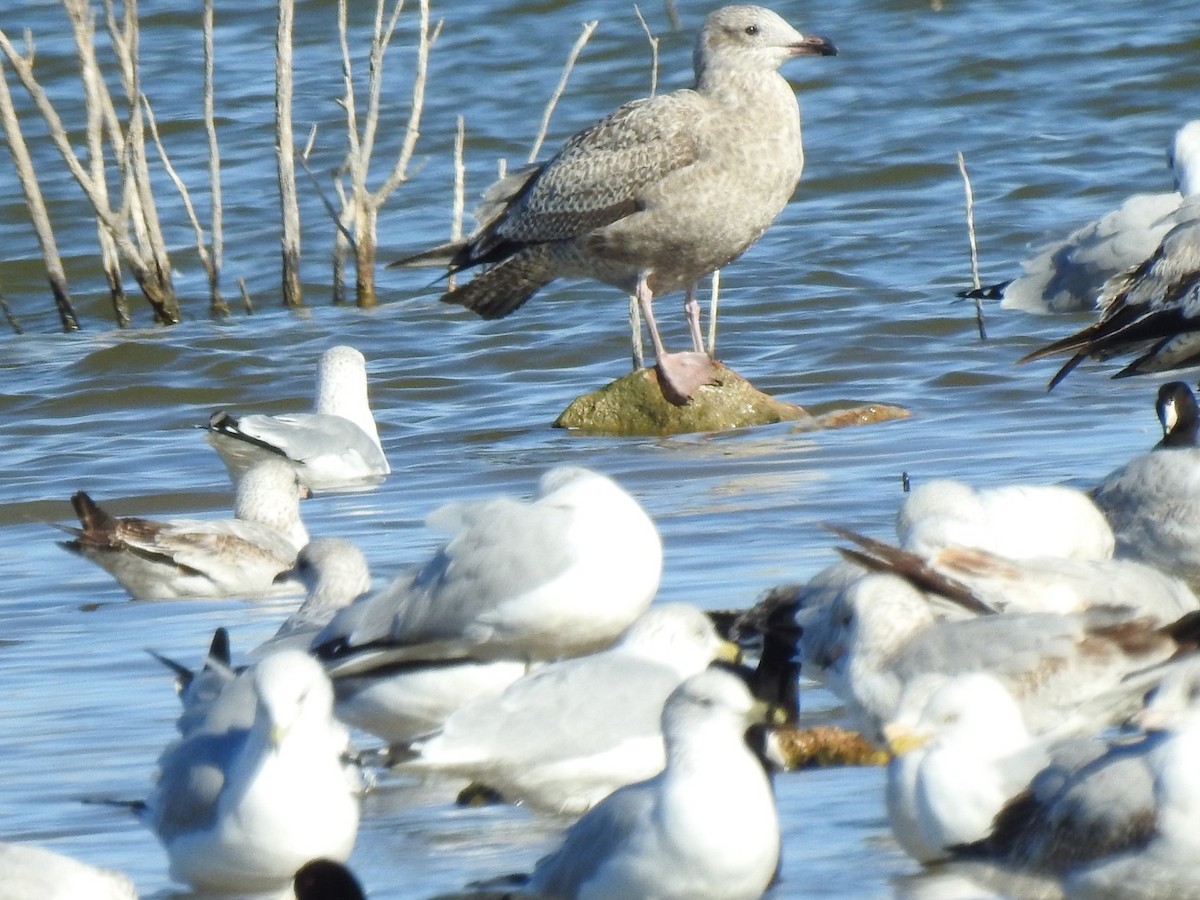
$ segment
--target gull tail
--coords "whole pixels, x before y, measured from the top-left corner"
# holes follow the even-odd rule
[[[462,305],[486,319],[502,318],[514,312],[538,291],[558,276],[546,247],[535,245],[520,250],[477,275],[467,284],[446,293],[441,297],[442,302]]]

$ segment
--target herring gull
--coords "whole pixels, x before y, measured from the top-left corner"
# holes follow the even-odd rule
[[[648,607],[657,590],[662,568],[662,545],[656,527],[637,501],[608,477],[581,467],[559,466],[542,475],[534,501],[522,501],[503,496],[481,501],[453,503],[434,511],[427,523],[454,533],[452,538],[436,550],[428,561],[396,579],[390,586],[339,611],[313,644],[335,678],[405,662],[465,659],[545,660],[591,652],[609,645]]]
[[[569,828],[559,849],[539,861],[529,877],[506,880],[511,886],[503,896],[585,900],[594,898],[641,897],[662,900],[753,900],[764,893],[775,875],[780,849],[780,833],[773,792],[765,771],[744,740],[745,729],[763,717],[764,708],[736,675],[711,668],[684,681],[669,697],[661,714],[667,761],[665,769],[653,778],[618,789]]]
[[[1170,228],[1179,222],[1179,210],[1184,199],[1200,194],[1200,120],[1193,120],[1180,128],[1173,137],[1168,156],[1174,176],[1176,192],[1132,195],[1118,208],[1076,230],[1062,240],[1049,244],[1036,256],[1022,263],[1023,274],[1013,280],[972,291],[961,292],[959,296],[989,298],[1001,297],[1001,306],[1040,314],[1094,310],[1106,280],[1140,263],[1152,254]]]
[[[82,528],[62,527],[75,538],[60,545],[107,570],[134,599],[257,597],[296,593],[298,586],[295,581],[275,582],[276,575],[291,566],[299,549],[309,541],[298,507],[302,495],[307,495],[290,466],[279,460],[264,460],[247,471],[237,483],[233,519],[217,520],[184,519],[160,521],[137,517],[115,517],[104,511],[82,490],[71,497]]]
[[[313,412],[281,415],[254,414],[236,415],[222,409],[210,415],[206,436],[235,479],[253,463],[264,458],[285,459],[297,468],[303,482],[315,491],[359,487],[378,482],[390,472],[369,403],[365,359],[359,351],[349,346],[336,346],[322,353],[318,366],[315,407]]]
[[[488,785],[508,799],[556,814],[579,815],[619,787],[647,778],[662,770],[665,761],[660,723],[665,700],[683,680],[703,670],[719,655],[730,661],[737,648],[719,638],[711,618],[692,606],[677,603],[651,606],[612,647],[598,653],[548,664],[509,685],[499,696],[474,699],[452,714],[438,734],[412,744],[416,757],[402,764],[400,771],[460,775]]]
[[[348,732],[332,716],[333,692],[320,664],[300,651],[284,650],[266,657],[237,678],[249,680],[256,703],[251,726],[195,730],[167,747],[159,761],[159,777],[143,813],[168,853],[171,877],[203,891],[246,892],[274,890],[286,885],[305,862],[323,856],[343,862],[350,854],[357,833],[359,810],[354,781],[340,759],[348,746]]]
[[[694,286],[702,276],[733,261],[758,239],[784,208],[800,179],[803,163],[799,109],[794,91],[777,69],[795,56],[837,54],[830,40],[800,33],[771,10],[754,6],[727,6],[708,14],[694,51],[695,86],[627,103],[594,125],[570,137],[551,160],[512,172],[485,192],[477,229],[467,240],[451,242],[392,264],[445,266],[453,273],[484,265],[472,281],[441,296],[444,302],[459,304],[489,319],[508,315],[557,277],[586,277],[608,283],[635,295],[652,340],[660,384],[665,398],[680,405],[713,377],[713,363],[703,348]],[[694,348],[691,352],[667,353],[652,312],[652,298],[684,288],[685,309]]]

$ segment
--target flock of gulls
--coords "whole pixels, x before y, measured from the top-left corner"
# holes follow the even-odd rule
[[[574,817],[558,847],[523,875],[498,874],[455,897],[736,899],[761,897],[776,877],[782,847],[771,782],[773,704],[796,692],[794,661],[838,696],[865,736],[891,750],[885,801],[895,839],[915,860],[962,878],[962,896],[1200,897],[1200,599],[1200,456],[1196,398],[1182,381],[1158,391],[1163,440],[1087,491],[1050,484],[977,489],[953,480],[917,485],[897,511],[895,543],[832,526],[844,558],[803,585],[770,592],[771,609],[752,618],[785,655],[751,674],[711,616],[685,604],[653,604],[664,563],[658,530],[634,497],[605,475],[570,465],[544,472],[530,500],[501,496],[440,507],[426,524],[449,536],[430,557],[374,593],[365,556],[345,540],[307,535],[301,501],[312,492],[370,489],[391,472],[370,409],[364,356],[342,345],[321,356],[314,413],[290,415],[213,414],[205,429],[237,485],[233,518],[161,520],[111,515],[83,491],[71,498],[80,521],[61,545],[108,571],[134,599],[306,596],[273,637],[236,662],[221,628],[199,670],[163,659],[175,674],[182,710],[151,790],[134,810],[164,845],[172,879],[205,893],[266,893],[351,900],[364,895],[345,863],[356,841],[362,792],[381,777],[466,779],[549,815]],[[726,7],[709,15],[696,43],[694,88],[631,103],[569,140],[551,161],[514,172],[488,191],[475,235],[402,261],[482,271],[443,298],[487,316],[505,316],[557,276],[587,276],[635,293],[652,336],[663,394],[682,404],[712,375],[699,336],[695,281],[738,256],[769,226],[792,194],[803,164],[796,97],[776,70],[792,56],[834,54],[827,39],[804,35],[761,7]],[[1085,358],[1140,352],[1120,374],[1155,372],[1195,364],[1200,284],[1200,121],[1180,129],[1171,149],[1179,193],[1136,198],[1031,260],[1021,278],[986,290],[1010,306],[1046,313],[1097,306],[1096,323],[1030,356],[1073,353],[1055,381]],[[0,844],[3,897],[134,898],[130,881],[32,845]],[[695,346],[687,353],[666,353],[653,322],[651,298],[681,288]],[[375,737],[375,749],[351,748],[351,733]]]

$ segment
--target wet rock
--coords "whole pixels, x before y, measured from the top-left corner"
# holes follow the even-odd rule
[[[890,758],[888,752],[875,746],[858,732],[833,726],[819,726],[811,728],[781,728],[773,731],[772,736],[775,750],[789,770],[804,768],[839,766],[885,766]]]
[[[702,386],[685,406],[675,406],[663,398],[654,368],[644,368],[631,373],[594,392],[579,397],[559,416],[553,425],[592,434],[619,436],[648,436],[720,431],[792,421],[797,422],[800,431],[874,422],[907,417],[909,412],[900,408],[878,404],[852,409],[838,409],[814,416],[800,406],[778,400],[760,391],[731,369],[717,362],[717,375],[713,384]]]

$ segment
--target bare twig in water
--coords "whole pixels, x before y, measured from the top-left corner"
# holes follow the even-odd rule
[[[549,125],[554,109],[566,86],[570,75],[581,51],[598,25],[598,19],[583,23],[582,32],[570,51],[559,81],[546,106],[539,131],[527,160],[531,164],[536,161],[549,129]]]
[[[101,75],[95,52],[93,11],[88,0],[66,0],[64,5],[72,26],[85,96],[87,147],[91,176],[106,205],[108,201],[108,188],[105,176],[106,161],[103,147],[105,110],[111,101]],[[119,327],[126,327],[132,322],[123,285],[120,258],[115,242],[101,220],[97,217],[97,239],[115,318]]]
[[[254,306],[250,295],[246,287],[245,280],[243,277],[239,277],[237,281],[239,288],[240,294],[245,312],[250,315],[254,314]]]
[[[675,0],[664,0],[664,7],[670,27],[672,31],[681,31],[682,25]]]
[[[958,151],[957,156],[958,166],[964,182],[966,206],[966,213],[970,252],[972,275],[974,289],[978,291],[981,287],[979,272],[977,243],[974,225],[974,202],[973,191],[962,151]],[[981,299],[976,295],[975,302],[978,332],[981,340],[987,340],[986,328],[984,319]]]
[[[301,223],[295,177],[295,152],[292,115],[293,95],[293,46],[294,0],[279,0],[276,39],[276,55],[275,114],[277,173],[281,207],[282,298],[284,306],[295,308],[303,305],[300,275]]]
[[[148,98],[142,95],[146,116],[152,138],[164,168],[180,195],[188,219],[193,228],[199,259],[207,274],[210,286],[215,284],[216,274],[213,259],[206,244],[204,233],[187,188],[173,166],[161,141],[153,111]],[[213,316],[220,315],[219,310],[213,305]],[[229,313],[226,306],[223,313]]]
[[[340,102],[345,111],[348,149],[341,171],[349,180],[349,190],[338,183],[338,192],[343,204],[338,220],[340,229],[348,229],[348,241],[353,251],[356,269],[356,303],[361,307],[373,306],[378,302],[375,289],[375,265],[377,249],[377,219],[379,210],[393,191],[409,178],[409,168],[415,150],[424,103],[430,49],[440,33],[441,22],[430,28],[429,0],[418,0],[418,38],[410,110],[401,147],[389,173],[376,190],[368,190],[367,178],[380,118],[384,58],[403,6],[403,0],[396,0],[388,19],[384,20],[385,0],[377,0],[367,77],[367,109],[360,128],[358,117],[351,60],[346,32],[347,0],[338,0],[338,25],[342,56],[344,92]]]
[[[7,141],[41,249],[51,288],[64,332],[78,330],[78,322],[72,306],[66,277],[33,163],[22,133],[8,86],[4,66],[0,62],[0,115]],[[15,49],[11,53],[5,37],[5,52],[11,57]]]
[[[8,324],[15,334],[20,335],[25,333],[19,321],[12,312],[5,298],[0,293],[0,308]]]
[[[228,316],[230,310],[220,291],[219,279],[223,260],[223,208],[220,172],[220,156],[215,125],[214,100],[214,60],[213,31],[214,21],[213,0],[204,0],[203,11],[202,35],[204,51],[204,88],[203,115],[209,155],[210,205],[210,231],[211,251],[210,262],[206,265],[209,281],[210,303],[210,315],[215,318]]]
[[[456,130],[453,161],[454,185],[450,239],[455,242],[462,238],[465,203],[465,121],[463,115],[458,115],[456,121]],[[447,282],[447,290],[452,291],[456,288],[456,276],[451,272]]]

